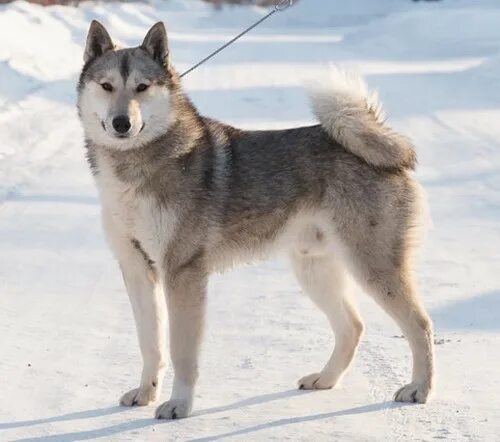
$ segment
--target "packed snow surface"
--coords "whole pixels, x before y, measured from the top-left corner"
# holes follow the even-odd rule
[[[500,25],[500,3],[493,0],[445,0],[435,3],[400,0],[303,0],[287,11],[273,16],[268,22],[185,79],[185,87],[202,112],[244,128],[281,128],[313,122],[302,84],[330,62],[341,63],[362,72],[384,100],[390,124],[414,139],[419,155],[418,177],[428,191],[433,223],[419,261],[418,272],[423,300],[435,322],[438,385],[435,399],[426,406],[393,404],[392,393],[410,378],[409,347],[392,321],[361,291],[358,298],[367,328],[356,361],[341,386],[334,390],[310,393],[294,390],[297,378],[319,369],[328,357],[333,343],[327,321],[298,288],[282,260],[242,267],[210,280],[208,321],[194,415],[183,421],[155,421],[152,407],[129,409],[117,407],[119,395],[138,384],[141,364],[132,316],[118,268],[106,246],[100,226],[98,200],[84,157],[82,133],[75,110],[75,85],[82,62],[83,43],[90,19],[99,18],[122,45],[138,45],[150,25],[161,19],[167,23],[173,59],[179,70],[184,70],[267,12],[258,8],[226,8],[219,11],[199,1],[173,0],[148,3],[83,3],[78,7],[41,7],[20,1],[0,6],[0,382],[0,440],[78,441],[99,438],[106,440],[289,440],[322,441],[415,440],[500,441]],[[167,400],[172,374],[169,370],[162,399]]]

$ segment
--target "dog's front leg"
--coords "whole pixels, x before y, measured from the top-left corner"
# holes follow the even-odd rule
[[[135,253],[131,250],[131,254],[124,259],[119,260],[127,290],[133,310],[143,362],[143,367],[140,386],[124,394],[120,400],[120,405],[131,406],[143,406],[148,405],[156,401],[161,391],[165,368],[166,317],[165,304],[161,288],[154,283],[154,270],[148,267],[140,253]]]
[[[195,383],[198,377],[198,359],[204,322],[206,299],[206,290],[208,277],[204,263],[203,256],[194,255],[189,261],[176,267],[167,266],[165,281],[167,303],[169,319],[170,343],[170,349],[174,372],[174,381],[170,400],[158,407],[156,411],[156,417],[160,419],[171,419],[187,417],[191,412],[193,403]]]
[[[140,385],[126,393],[120,398],[120,404],[126,406],[144,406],[156,401],[161,389],[165,369],[166,309],[161,287],[155,282],[155,271],[151,262],[137,240],[132,240],[114,223],[110,213],[103,210],[103,226],[110,246],[119,263],[132,307],[143,361],[143,367]]]

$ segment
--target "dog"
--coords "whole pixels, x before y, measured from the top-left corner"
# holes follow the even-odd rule
[[[311,106],[320,124],[284,130],[245,131],[200,115],[183,90],[180,77],[172,65],[165,26],[160,21],[149,30],[140,47],[117,49],[104,26],[93,20],[87,36],[83,67],[78,85],[78,111],[84,130],[87,157],[101,200],[103,229],[110,247],[119,264],[134,313],[143,363],[139,387],[124,394],[119,402],[125,406],[145,406],[159,399],[166,362],[166,318],[168,313],[170,352],[174,373],[171,398],[156,409],[156,418],[170,419],[187,417],[192,411],[210,273],[222,271],[238,263],[259,260],[275,252],[287,253],[301,288],[326,315],[335,335],[335,349],[322,371],[302,377],[298,383],[300,389],[330,389],[337,384],[351,364],[363,331],[363,323],[351,297],[352,282],[357,282],[396,321],[409,342],[413,357],[412,381],[396,391],[395,401],[425,403],[433,390],[433,325],[418,297],[412,261],[423,224],[425,204],[421,188],[412,175],[417,160],[411,141],[390,129],[384,122],[381,104],[360,78],[332,67],[328,80],[311,85]]]

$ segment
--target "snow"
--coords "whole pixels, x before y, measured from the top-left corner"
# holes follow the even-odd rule
[[[82,132],[75,111],[75,89],[86,30],[92,17],[101,20],[122,44],[139,44],[149,26],[159,19],[167,21],[174,62],[183,71],[267,11],[259,8],[226,8],[219,12],[199,1],[175,0],[149,3],[83,3],[78,7],[42,7],[20,2],[0,6],[0,379],[3,400],[0,409],[0,440],[74,441],[101,438],[105,440],[420,440],[487,441],[500,440],[500,254],[500,5],[495,0],[417,2],[398,0],[300,1],[297,6],[275,16],[246,38],[186,78],[185,85],[202,112],[246,128],[281,128],[313,121],[302,83],[331,61],[357,67],[380,92],[391,124],[415,140],[420,162],[418,177],[428,191],[434,226],[422,250],[418,271],[423,299],[435,322],[438,386],[435,399],[426,406],[393,404],[390,396],[410,377],[410,351],[393,322],[365,295],[358,294],[366,330],[355,364],[340,387],[332,391],[308,393],[294,390],[296,379],[321,367],[333,346],[327,321],[301,293],[281,259],[239,268],[211,280],[207,329],[194,416],[183,421],[163,422],[152,420],[153,408],[127,409],[116,406],[119,396],[138,383],[141,364],[130,307],[118,270],[104,242],[100,226],[98,199],[84,159]],[[167,399],[172,376],[169,370],[162,399]]]

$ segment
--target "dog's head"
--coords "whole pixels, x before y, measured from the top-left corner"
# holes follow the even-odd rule
[[[87,138],[95,144],[123,150],[140,146],[159,137],[166,132],[172,121],[171,100],[172,78],[176,75],[169,63],[169,52],[166,31],[163,23],[159,22],[149,30],[142,44],[137,48],[116,49],[108,33],[102,24],[94,20],[90,25],[84,55],[84,65],[80,78],[78,89],[78,108]]]

